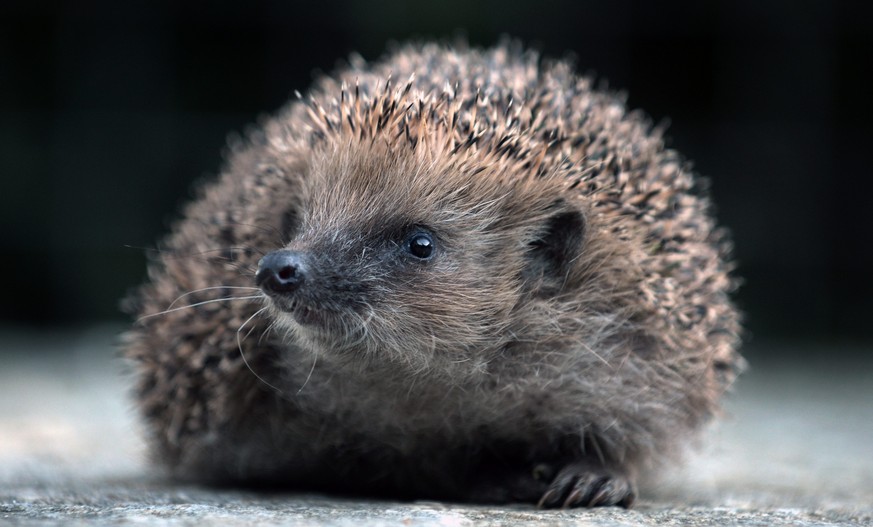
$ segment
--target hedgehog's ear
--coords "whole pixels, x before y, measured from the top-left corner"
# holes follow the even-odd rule
[[[298,203],[288,206],[281,216],[281,221],[280,232],[282,236],[283,245],[294,238],[300,229],[301,219],[301,214]]]
[[[535,289],[545,295],[557,293],[565,281],[567,275],[583,247],[586,228],[585,217],[581,210],[561,200],[552,205],[553,212],[541,225],[537,236],[530,244],[528,267],[526,271],[527,277],[532,280]]]

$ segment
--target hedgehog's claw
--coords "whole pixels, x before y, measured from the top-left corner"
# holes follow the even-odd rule
[[[636,496],[636,490],[633,483],[629,477],[622,473],[599,465],[586,462],[574,462],[563,468],[543,495],[538,504],[540,508],[560,508],[611,506],[619,506],[627,508],[631,506]]]

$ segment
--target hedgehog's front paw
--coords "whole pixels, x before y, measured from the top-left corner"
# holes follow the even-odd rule
[[[565,466],[557,475],[538,503],[539,508],[559,508],[610,506],[618,505],[627,508],[631,506],[636,496],[636,491],[634,483],[630,477],[618,470],[608,468],[599,463],[587,461],[577,461]]]

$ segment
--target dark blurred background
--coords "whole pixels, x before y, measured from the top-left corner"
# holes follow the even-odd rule
[[[304,92],[317,72],[329,72],[353,51],[377,60],[389,41],[465,35],[473,45],[488,46],[507,33],[539,48],[548,56],[574,55],[580,71],[608,81],[609,88],[628,92],[630,107],[644,109],[657,122],[670,121],[671,145],[693,160],[697,171],[711,179],[720,222],[732,228],[743,286],[737,297],[753,339],[861,343],[869,341],[873,316],[873,253],[869,215],[871,194],[873,20],[861,3],[777,1],[665,2],[626,0],[537,2],[449,0],[440,2],[278,1],[218,2],[149,1],[19,2],[0,2],[0,197],[3,297],[0,326],[44,329],[125,320],[117,308],[119,298],[145,278],[145,252],[164,231],[190,193],[193,182],[218,172],[226,137],[280,107],[296,89]]]

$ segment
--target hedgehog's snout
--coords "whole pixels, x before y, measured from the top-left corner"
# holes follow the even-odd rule
[[[274,297],[291,294],[301,287],[306,278],[306,270],[305,259],[301,253],[288,250],[278,250],[265,255],[259,262],[255,280],[257,285],[269,296]]]

